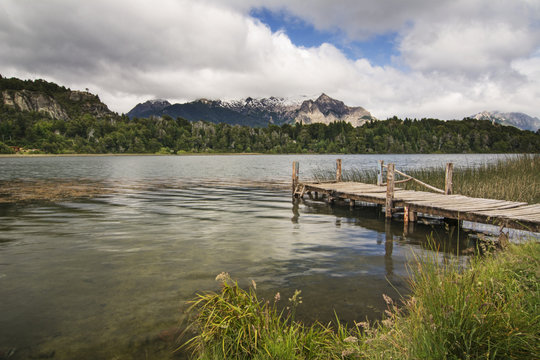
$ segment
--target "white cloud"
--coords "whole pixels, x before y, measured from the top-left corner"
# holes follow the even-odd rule
[[[513,60],[530,56],[540,45],[540,34],[531,32],[524,26],[514,27],[510,24],[503,23],[475,22],[465,22],[457,20],[439,24],[424,23],[416,25],[404,35],[400,48],[404,60],[412,69],[427,72],[433,71],[451,73],[460,73],[474,78],[485,74],[506,73],[511,70],[510,65]]]
[[[238,98],[250,96],[291,96],[325,92],[352,105],[361,105],[380,118],[391,116],[458,118],[483,110],[521,111],[540,117],[540,110],[534,106],[540,102],[540,30],[538,26],[540,2],[530,1],[467,0],[447,1],[416,0],[409,2],[390,0],[374,2],[343,1],[338,5],[332,1],[313,0],[308,7],[304,1],[291,0],[213,1],[163,0],[157,3],[142,0],[77,2],[64,0],[35,1],[27,0],[3,0],[0,4],[0,70],[3,76],[41,77],[75,88],[88,88],[99,95],[114,111],[126,112],[138,102],[155,97],[180,102],[200,98]],[[284,9],[322,29],[340,29],[352,39],[362,39],[374,33],[396,30],[401,56],[394,61],[402,67],[378,66],[365,59],[351,60],[330,43],[312,48],[297,47],[283,32],[272,33],[270,28],[247,15],[252,7],[264,5],[274,9]]]

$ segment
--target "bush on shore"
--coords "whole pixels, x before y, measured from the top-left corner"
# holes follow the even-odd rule
[[[15,152],[11,147],[0,141],[0,154],[15,154]]]

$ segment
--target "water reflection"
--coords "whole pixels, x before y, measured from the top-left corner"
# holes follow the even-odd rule
[[[393,264],[392,260],[393,242],[394,240],[393,235],[391,231],[391,220],[386,219],[385,222],[385,266],[386,272],[389,277],[394,274],[393,273]]]

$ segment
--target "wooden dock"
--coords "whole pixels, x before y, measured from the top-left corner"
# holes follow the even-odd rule
[[[449,219],[461,220],[481,223],[536,232],[540,232],[540,204],[530,205],[526,203],[491,199],[473,198],[461,195],[451,195],[452,165],[447,167],[446,185],[444,191],[424,184],[440,193],[420,191],[404,190],[393,186],[401,181],[394,181],[394,164],[387,164],[387,182],[382,184],[382,163],[379,178],[380,185],[341,181],[341,161],[338,160],[336,168],[336,182],[298,182],[298,163],[293,164],[293,197],[301,197],[307,195],[314,199],[324,198],[328,201],[345,200],[352,206],[357,202],[381,205],[385,207],[385,213],[387,218],[398,212],[403,213],[404,222],[415,221],[418,214],[437,216]],[[415,180],[411,178],[403,181]]]

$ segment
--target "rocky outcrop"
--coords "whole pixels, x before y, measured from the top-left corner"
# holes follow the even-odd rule
[[[114,115],[114,114],[105,104],[101,102],[98,96],[87,92],[70,90],[69,97],[70,105],[74,105],[80,112],[84,113],[88,113],[93,115],[98,118],[103,117],[108,117]]]
[[[307,100],[303,102],[295,118],[295,122],[302,122],[303,124],[320,123],[328,124],[332,122],[342,121],[351,123],[354,126],[360,126],[367,121],[375,119],[368,111],[361,107],[351,107],[347,106],[341,101],[334,99],[323,93],[321,96],[314,101],[312,100]]]
[[[2,93],[2,99],[5,106],[14,108],[20,111],[30,111],[41,112],[46,114],[55,119],[66,120],[70,119],[67,113],[63,108],[55,99],[50,96],[40,92],[27,90],[19,90],[15,91],[5,90]]]
[[[88,92],[67,90],[63,93],[57,94],[58,99],[43,92],[28,90],[2,90],[0,100],[4,105],[19,111],[32,111],[46,114],[54,119],[64,120],[68,120],[79,115],[87,113],[99,117],[105,117],[112,116],[114,113],[109,110],[107,106],[100,101],[99,97]]]

